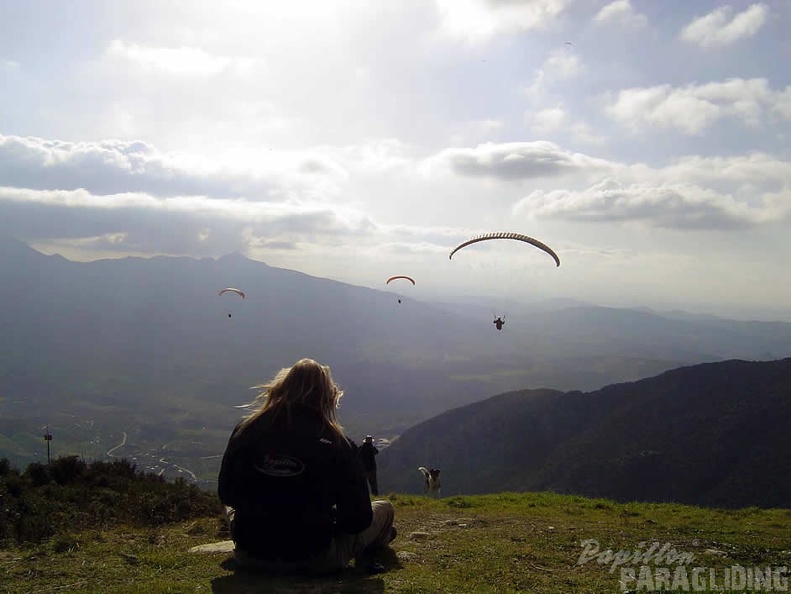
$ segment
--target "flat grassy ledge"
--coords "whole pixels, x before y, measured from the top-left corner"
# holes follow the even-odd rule
[[[0,549],[0,592],[17,593],[84,592],[145,593],[206,592],[225,593],[270,592],[297,593],[345,592],[450,593],[599,593],[630,591],[750,592],[768,590],[764,580],[768,571],[774,591],[781,591],[785,574],[778,573],[791,564],[791,509],[760,509],[720,510],[673,504],[617,503],[607,500],[543,493],[508,493],[492,495],[451,497],[437,500],[419,496],[389,495],[396,508],[396,525],[400,534],[389,551],[379,557],[387,572],[369,576],[360,566],[322,578],[275,577],[235,570],[232,553],[190,554],[189,548],[229,538],[223,522],[218,516],[148,529],[117,527],[108,530],[59,535],[42,544],[30,547]],[[733,580],[734,589],[725,589],[725,578]]]

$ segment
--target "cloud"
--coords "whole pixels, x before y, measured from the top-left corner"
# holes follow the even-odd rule
[[[513,213],[535,217],[580,222],[619,223],[636,222],[653,227],[683,230],[741,230],[763,223],[780,220],[788,216],[791,204],[777,200],[752,206],[729,195],[691,184],[668,183],[655,185],[645,184],[624,185],[611,179],[607,179],[582,191],[557,190],[548,192],[540,190],[534,191],[515,205]]]
[[[785,90],[777,95],[777,100],[774,106],[774,110],[784,118],[791,121],[791,86],[787,86]]]
[[[200,162],[179,163],[177,157],[160,153],[151,145],[138,141],[67,142],[30,137],[0,136],[0,184],[38,189],[69,190],[84,188],[99,195],[123,192],[147,192],[164,195],[186,194],[231,195],[234,187],[239,187],[245,177],[228,173],[212,176],[217,167],[202,170]],[[247,191],[266,192],[266,184],[255,184],[252,174],[248,176]]]
[[[682,179],[690,183],[699,183],[711,186],[718,185],[722,187],[736,188],[749,195],[757,191],[786,188],[791,189],[791,162],[766,153],[755,152],[749,154],[729,157],[717,156],[689,156],[681,158],[663,168],[649,173],[644,171],[639,174],[667,181]]]
[[[707,14],[694,20],[683,29],[680,35],[682,40],[704,47],[714,47],[727,45],[735,42],[743,38],[751,37],[757,33],[765,22],[769,10],[767,4],[757,3],[730,18],[734,10],[729,6],[722,6]]]
[[[594,23],[599,24],[616,24],[627,27],[634,28],[639,28],[647,25],[647,17],[637,12],[632,6],[629,0],[615,0],[601,9],[594,17]]]
[[[555,24],[562,13],[572,4],[574,0],[435,0],[439,13],[441,30],[450,36],[473,44],[484,43],[499,35],[517,33],[530,30],[545,29]]]
[[[558,107],[541,110],[535,113],[529,112],[527,118],[531,123],[531,128],[534,133],[539,134],[546,134],[555,131],[563,125],[566,119],[565,113],[563,109]]]
[[[111,42],[105,53],[106,58],[112,60],[121,60],[145,70],[159,71],[171,76],[200,77],[210,77],[228,70],[236,70],[240,73],[249,72],[254,62],[251,58],[214,56],[199,47],[153,47],[134,44],[129,45],[118,39]]]
[[[336,241],[345,237],[364,236],[375,232],[378,226],[368,215],[354,208],[305,202],[255,202],[237,199],[216,199],[203,196],[180,196],[161,198],[142,193],[128,193],[109,195],[95,195],[85,190],[40,190],[0,187],[0,228],[31,240],[56,238],[91,239],[102,242],[103,249],[124,253],[218,255],[234,251],[245,251],[254,244],[260,248],[261,241],[279,243]]]
[[[604,143],[604,138],[594,132],[593,128],[582,120],[570,120],[566,111],[561,106],[537,111],[528,110],[525,114],[524,118],[532,133],[536,135],[550,136],[554,133],[560,133],[569,132],[571,138],[582,143],[594,145],[600,145]]]
[[[573,138],[580,142],[588,144],[599,145],[604,144],[605,140],[603,136],[596,134],[592,127],[585,122],[579,121],[571,126],[571,130]]]
[[[319,147],[315,150],[321,153],[326,153],[334,164],[337,160],[343,163],[344,171],[351,171],[356,173],[363,172],[371,174],[380,174],[400,169],[413,164],[413,160],[409,153],[411,149],[407,144],[395,138],[386,138],[340,148],[336,147]]]
[[[480,142],[489,141],[495,138],[506,129],[503,121],[495,119],[484,119],[482,120],[473,120],[457,122],[452,125],[452,133],[450,136],[451,144],[458,145],[472,144]]]
[[[317,199],[324,195],[337,195],[338,187],[348,176],[344,168],[327,157],[309,152],[286,154],[269,151],[246,151],[245,158],[211,159],[180,153],[163,153],[148,143],[137,141],[68,142],[30,137],[0,136],[0,185],[38,189],[71,190],[83,188],[94,194],[113,194],[137,192],[160,196],[191,195],[260,198],[297,195]]]
[[[540,101],[552,85],[558,82],[572,79],[578,76],[583,70],[581,61],[573,50],[568,50],[564,49],[553,52],[544,62],[540,68],[535,71],[535,75],[532,84],[526,89],[526,95],[534,101]]]
[[[748,125],[757,125],[766,107],[780,105],[782,96],[771,90],[766,79],[745,79],[735,78],[720,82],[716,82],[700,85],[693,84],[682,87],[667,85],[621,90],[616,99],[605,108],[605,112],[613,119],[636,130],[645,127],[670,128],[689,135],[698,135],[715,122],[726,117],[734,118]]]
[[[559,176],[578,173],[589,174],[610,166],[607,162],[578,153],[573,153],[562,149],[553,143],[545,141],[536,142],[488,143],[480,144],[474,148],[454,148],[444,150],[428,160],[429,166],[436,165],[450,169],[455,174],[471,177],[488,177],[506,181],[517,181]]]

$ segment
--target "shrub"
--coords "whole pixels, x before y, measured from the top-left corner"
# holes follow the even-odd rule
[[[39,543],[48,538],[90,528],[121,524],[139,527],[148,527],[223,514],[223,507],[215,493],[203,490],[181,478],[171,483],[158,475],[141,473],[125,459],[87,464],[75,456],[56,459],[49,467],[34,462],[21,474],[9,468],[4,474],[0,474],[0,541],[13,540],[19,543]],[[63,535],[59,547],[67,546],[68,538]]]

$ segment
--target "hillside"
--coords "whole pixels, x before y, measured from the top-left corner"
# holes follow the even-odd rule
[[[438,499],[391,494],[399,535],[390,548],[377,556],[387,571],[373,576],[356,566],[327,577],[308,578],[273,576],[236,570],[231,553],[197,554],[190,549],[229,538],[225,523],[219,513],[196,514],[198,508],[187,504],[184,485],[155,485],[161,496],[157,510],[170,510],[180,515],[133,522],[120,520],[112,499],[124,496],[131,484],[126,480],[116,491],[107,484],[92,502],[90,511],[104,516],[100,524],[63,529],[40,541],[18,544],[0,537],[0,591],[10,594],[34,592],[127,593],[211,592],[229,594],[264,592],[320,594],[326,592],[428,594],[539,592],[543,594],[602,594],[627,590],[691,592],[691,584],[711,586],[693,591],[722,591],[725,579],[738,575],[755,590],[767,590],[764,575],[785,579],[791,539],[788,509],[716,510],[672,504],[619,504],[610,500],[542,493],[506,493]],[[79,501],[59,496],[61,513],[79,512]],[[139,476],[142,488],[131,486],[135,493],[150,493],[151,478]],[[38,486],[57,499],[56,484]],[[0,490],[6,497],[5,476],[0,473]],[[616,562],[612,552],[623,553]]]
[[[791,506],[791,436],[786,427],[791,411],[791,359],[768,362],[729,361],[679,368],[645,380],[608,386],[593,392],[563,392],[548,390],[529,390],[507,393],[443,413],[410,429],[380,455],[380,482],[386,490],[417,492],[423,487],[417,465],[441,467],[444,494],[460,494],[544,490],[629,501],[678,502],[726,507],[757,506]]]

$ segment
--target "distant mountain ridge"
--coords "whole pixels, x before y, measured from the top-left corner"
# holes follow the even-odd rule
[[[734,358],[757,359],[791,356],[791,324],[734,322],[726,320],[681,321],[652,313],[581,305],[570,301],[520,305],[509,318],[504,332],[494,331],[488,307],[460,299],[458,304],[430,303],[404,297],[401,305],[380,279],[382,291],[270,266],[235,253],[218,258],[159,257],[73,262],[59,256],[47,256],[6,235],[0,237],[0,405],[0,452],[21,466],[42,456],[41,427],[50,424],[57,453],[96,457],[133,455],[158,471],[167,459],[166,471],[186,472],[212,481],[231,428],[244,412],[235,407],[253,398],[250,388],[301,357],[312,357],[330,365],[345,394],[339,417],[351,436],[357,439],[368,433],[392,439],[413,425],[453,408],[511,390],[533,387],[592,390],[611,383],[638,379],[687,364]],[[246,290],[247,299],[217,293],[227,285]]]
[[[791,507],[791,432],[787,431],[791,410],[791,358],[769,362],[727,361],[680,368],[636,382],[611,385],[593,392],[534,390],[511,392],[451,410],[409,429],[380,456],[380,482],[386,490],[411,493],[422,488],[417,465],[441,467],[444,494],[477,494],[507,491],[551,491],[626,501],[633,500],[682,503],[721,507]]]

